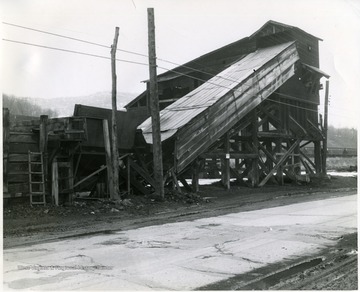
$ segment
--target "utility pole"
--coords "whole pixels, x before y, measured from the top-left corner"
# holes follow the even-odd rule
[[[323,149],[322,168],[322,172],[325,176],[327,173],[326,161],[327,159],[327,142],[328,122],[328,109],[329,89],[329,82],[330,81],[326,80],[325,95],[324,114],[324,128],[323,132],[324,134]]]
[[[119,156],[118,152],[117,129],[117,123],[116,119],[117,109],[117,90],[116,67],[116,55],[117,45],[119,33],[119,27],[116,27],[115,31],[115,35],[113,43],[111,47],[111,62],[112,84],[112,121],[111,125],[112,129],[111,133],[112,139],[111,138],[112,144],[112,154],[111,160],[112,162],[112,170],[113,177],[112,182],[114,187],[109,189],[114,191],[110,195],[112,199],[118,200],[120,199],[119,182]]]
[[[161,139],[160,126],[159,104],[158,97],[157,70],[156,60],[155,37],[154,10],[153,8],[152,8],[147,8],[148,16],[148,39],[149,61],[150,87],[150,109],[152,120],[153,155],[154,173],[154,177],[156,184],[156,193],[162,198],[164,198],[163,172]]]

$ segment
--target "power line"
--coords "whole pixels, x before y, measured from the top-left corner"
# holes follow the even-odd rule
[[[103,56],[95,54],[87,53],[79,51],[70,50],[66,49],[53,47],[42,45],[31,43],[13,40],[7,39],[1,39],[4,41],[20,44],[31,46],[33,46],[48,49],[65,52],[83,55],[99,58],[106,59],[112,59],[109,57]],[[134,64],[143,65],[148,66],[148,64],[139,62],[122,59],[116,59],[116,61],[124,62]]]
[[[103,45],[98,43],[88,41],[72,37],[62,35],[45,31],[32,28],[11,23],[3,22],[3,24],[34,31],[50,35],[77,41],[88,44],[99,46],[105,48],[110,48],[110,46]],[[54,50],[71,53],[84,55],[94,57],[105,59],[111,59],[109,57],[93,54],[77,51],[35,44],[26,42],[3,39],[5,41],[21,44],[49,49]],[[218,87],[222,87],[230,90],[234,90],[234,88],[230,88],[226,86],[219,84],[214,83],[207,80],[174,70],[175,69],[169,69],[164,67],[158,66],[159,68],[184,76],[206,83],[211,84]],[[197,69],[185,65],[181,65],[164,59],[158,58],[158,60],[172,64],[205,74],[233,82],[238,82],[235,80],[221,76],[216,75]],[[115,59],[118,61],[134,64],[149,66],[145,63],[121,59]],[[145,54],[137,53],[135,52],[121,49],[117,49],[117,50],[136,55],[144,57],[149,57]],[[301,109],[312,111],[318,113],[318,111],[313,110],[293,105],[286,103],[282,103]],[[276,93],[286,97],[290,97],[298,100],[301,102],[302,100],[294,96],[284,94],[280,93]],[[250,68],[244,68],[243,71],[252,69]],[[248,88],[252,87],[249,84],[247,87]],[[301,47],[296,49],[301,50]],[[271,41],[275,44],[277,42]],[[244,56],[242,54],[238,56]],[[308,54],[310,52],[305,52]]]
[[[1,39],[4,41],[20,44],[38,47],[48,49],[65,52],[83,55],[93,57],[101,58],[110,60],[112,58],[109,57],[93,54],[77,51],[47,46],[30,43],[25,42],[6,39]],[[235,89],[208,81],[209,80],[204,80],[196,77],[173,70],[166,68],[158,66],[160,68],[171,71],[178,74],[202,81],[205,83],[211,84],[218,87],[222,87],[227,89],[230,91]],[[318,111],[303,107],[302,107],[288,103],[278,101],[271,99],[265,99],[268,101],[275,102],[275,103],[287,105],[292,107],[301,109],[313,112],[318,113]],[[116,61],[125,62],[133,64],[142,65],[148,66],[148,64],[144,63],[127,60],[121,59],[116,59]],[[283,96],[293,98],[301,102],[302,100],[294,96],[286,94],[278,93],[274,93]],[[181,109],[197,109],[205,106],[194,106],[192,107],[185,107]],[[249,84],[248,88],[252,87]],[[334,114],[340,116],[342,115],[336,114]],[[313,104],[316,105],[318,104]]]
[[[42,30],[16,24],[5,22],[3,22],[3,24],[20,28],[37,32],[54,36],[72,40],[101,47],[108,49],[112,47],[109,46],[93,42],[77,38],[67,36]],[[184,65],[179,64],[174,62],[159,58],[157,58],[157,60],[182,67],[198,72],[214,77],[216,76],[216,75],[197,69]],[[148,55],[127,50],[121,49],[117,49],[117,51],[121,51],[127,53],[139,56],[148,58]],[[180,74],[181,73],[170,69],[158,66],[158,67],[162,69]],[[228,79],[224,77],[219,77],[225,80],[227,80],[235,82],[234,80]],[[186,75],[183,73],[184,76],[188,76],[190,75]],[[198,79],[202,82],[203,80]],[[242,69],[245,70],[249,70],[247,69]]]
[[[33,31],[50,35],[67,39],[97,46],[109,49],[111,47],[109,46],[93,42],[77,38],[67,36],[42,30],[37,29],[26,26],[5,22],[3,24],[16,27]],[[175,65],[195,71],[212,77],[216,76],[221,79],[233,82],[238,82],[235,80],[221,76],[216,75],[188,66],[179,64],[165,59],[157,58],[160,61]],[[158,66],[158,68],[163,69],[167,71],[173,72],[182,76],[185,76],[202,82],[211,84],[222,87],[227,88],[227,87],[222,85],[218,85],[205,79],[200,78],[184,73],[177,71],[176,72],[177,68],[173,69],[169,69],[164,67]],[[108,58],[103,56],[102,56],[63,49],[59,49],[40,45],[36,45],[39,47],[69,52],[79,54],[101,58]],[[143,57],[148,57],[148,55],[139,53],[132,51],[121,49],[116,50]],[[134,64],[145,65],[145,63],[138,62],[120,59],[116,61],[120,61]],[[245,68],[240,71],[246,71],[252,68]],[[243,56],[245,54],[239,54],[232,57]],[[270,40],[274,44],[278,44],[274,41]],[[23,43],[29,45],[31,43]],[[296,49],[301,49],[300,47]],[[229,88],[227,89],[234,90]],[[283,39],[284,41],[287,39]],[[308,54],[310,53],[306,52]]]
[[[98,43],[88,41],[72,37],[62,35],[54,33],[41,30],[28,27],[10,23],[4,22],[3,23],[3,24],[16,27],[33,31],[54,36],[72,40],[88,44],[99,46],[99,47],[110,48],[110,46],[103,45]]]
[[[42,45],[31,43],[26,42],[7,39],[1,39],[4,41],[20,44],[48,49],[65,52],[83,55],[100,58],[105,59],[112,59],[109,57],[103,56],[95,54],[93,54],[77,51],[59,48]],[[174,70],[159,66],[156,67],[184,76],[197,80],[201,81],[205,83],[211,84],[215,86],[222,87],[230,90],[234,90],[233,89],[220,84],[217,84],[204,79],[198,78],[184,73],[178,72]],[[134,64],[148,66],[148,64],[146,63],[139,62],[122,59],[117,58],[116,61],[124,62]],[[231,80],[229,81],[236,82],[235,80],[228,79]],[[221,75],[217,77],[221,78]],[[248,88],[250,87],[249,85]]]

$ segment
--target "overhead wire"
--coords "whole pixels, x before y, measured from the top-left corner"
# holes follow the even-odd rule
[[[26,26],[5,22],[2,22],[3,24],[20,28],[37,32],[54,36],[80,42],[97,46],[110,49],[112,47],[110,46],[109,46],[81,39],[67,36],[42,30],[37,29]],[[182,67],[185,68],[214,77],[217,75],[215,75],[207,72],[188,66],[176,63],[165,59],[159,58],[157,58],[157,60]],[[148,55],[128,50],[117,48],[117,51],[119,51],[139,56],[144,57],[148,57]],[[159,66],[157,66],[158,68],[166,70],[179,74],[182,72],[180,72],[163,67]],[[225,77],[219,77],[222,79],[234,82],[236,81]],[[238,70],[241,71],[248,70],[248,68],[244,68],[246,69]],[[239,55],[237,56],[243,56],[243,54]],[[201,79],[197,80],[203,81],[205,81]],[[188,75],[183,75],[186,76],[190,76]],[[185,74],[187,73],[183,73],[181,74]]]
[[[5,41],[20,44],[48,49],[65,52],[83,55],[99,58],[112,60],[110,59],[112,58],[108,57],[95,54],[87,53],[79,51],[72,50],[60,48],[53,47],[42,45],[31,43],[13,40],[3,38],[2,40]],[[118,59],[117,57],[116,61],[124,62],[134,64],[143,65],[148,66],[148,64],[139,62],[122,59]]]
[[[93,57],[101,58],[110,60],[112,58],[109,57],[93,54],[77,51],[60,48],[53,47],[36,44],[26,42],[18,41],[7,39],[2,39],[5,41],[26,45],[38,47],[48,49],[65,52],[83,55]],[[230,90],[234,90],[234,88],[232,88],[211,82],[207,80],[204,80],[200,78],[197,78],[193,76],[179,72],[174,71],[174,70],[161,67],[160,68],[166,69],[187,77],[199,80],[218,87],[222,87],[227,89]],[[302,107],[293,105],[288,103],[284,103],[282,102],[269,99],[267,99],[267,100],[278,103],[287,105],[301,109],[317,112],[317,111]],[[124,62],[141,65],[148,66],[148,64],[144,63],[127,60],[121,59],[116,58],[116,61]],[[277,94],[290,97],[297,99],[299,99],[297,97],[280,93],[275,93]],[[194,109],[199,108],[199,106],[195,106],[197,107],[193,107]],[[252,86],[248,85],[247,87],[249,88]]]
[[[67,36],[42,30],[37,29],[15,24],[6,22],[3,22],[3,24],[46,34],[76,41],[97,46],[110,49],[112,47],[105,45],[81,39]],[[105,59],[112,59],[109,57],[99,55],[71,50],[30,43],[26,42],[18,41],[7,39],[2,39],[5,41],[48,49],[83,55]],[[235,89],[223,85],[214,83],[208,80],[196,77],[182,72],[176,71],[177,68],[173,69],[166,68],[161,66],[157,66],[158,68],[166,70],[184,76],[206,83],[216,86],[225,88],[229,90],[233,90]],[[233,82],[237,82],[235,80],[221,76],[216,75],[188,66],[179,64],[165,59],[158,58],[156,59],[160,61],[165,62],[182,67],[214,77],[216,76],[219,78],[227,80]],[[117,58],[116,61],[124,62],[128,63],[148,66],[148,64],[140,62],[133,61],[122,59]],[[148,57],[148,55],[122,49],[116,49],[119,51],[144,57]],[[317,111],[302,107],[293,105],[288,103],[282,103],[284,104],[310,111],[319,112]],[[276,94],[297,99],[300,101],[298,97],[293,96],[281,93]],[[274,44],[278,44],[273,40],[267,40]],[[297,47],[297,49],[304,52],[304,49]],[[283,102],[271,100],[274,102],[281,103]],[[248,70],[252,68],[245,68],[242,70]],[[244,56],[244,54],[240,54],[237,56]],[[309,52],[305,52],[306,54],[310,54]],[[247,87],[249,88],[252,86],[248,85]]]

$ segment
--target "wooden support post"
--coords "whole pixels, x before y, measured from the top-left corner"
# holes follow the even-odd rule
[[[10,125],[10,116],[9,109],[7,108],[3,108],[3,193],[7,193],[8,191],[8,165],[9,145]]]
[[[181,177],[179,179],[180,181],[183,185],[186,190],[186,191],[191,192],[192,192],[192,189],[187,182],[185,178]]]
[[[279,185],[283,185],[284,184],[283,173],[283,168],[281,164],[277,169],[277,175],[276,175]],[[279,138],[276,142],[276,152],[274,153],[281,153],[282,147],[282,140],[280,139]],[[278,161],[282,158],[280,158],[276,160]]]
[[[112,132],[111,130],[112,138],[112,146],[111,148],[112,152],[111,161],[112,167],[111,167],[113,174],[112,180],[113,186],[112,185],[113,191],[111,198],[116,200],[120,200],[119,181],[119,156],[118,151],[117,128],[117,123],[116,119],[117,111],[117,93],[116,70],[116,55],[117,45],[119,33],[119,29],[117,26],[115,30],[115,35],[113,43],[111,47],[111,61],[112,83]]]
[[[53,202],[57,207],[59,204],[59,186],[58,167],[58,163],[56,158],[55,158],[52,163],[52,198]]]
[[[320,141],[314,141],[314,158],[316,174],[320,174],[322,170],[322,166],[321,143]]]
[[[294,174],[296,175],[300,175],[301,173],[300,162],[301,164],[300,155],[300,145],[298,145],[294,150],[294,154],[297,154],[294,157],[294,165],[295,163],[294,170]]]
[[[147,8],[148,16],[148,36],[149,58],[150,89],[150,108],[152,120],[153,155],[154,171],[154,176],[156,183],[156,193],[162,198],[164,198],[163,171],[161,138],[160,125],[159,105],[158,98],[157,70],[156,60],[155,37],[154,10],[153,8]]]
[[[329,82],[330,81],[326,80],[325,94],[324,117],[324,124],[323,135],[324,133],[323,148],[322,167],[322,173],[326,175],[327,173],[326,161],[327,159],[327,142],[328,122],[328,108],[329,88]]]
[[[259,156],[258,143],[259,145],[258,136],[258,118],[257,114],[256,109],[254,109],[252,115],[252,132],[253,150],[257,157],[252,160],[252,177],[251,181],[252,187],[257,187],[259,183],[259,169],[258,164]]]
[[[199,192],[199,163],[198,159],[196,159],[193,164],[192,171],[192,191],[195,193]]]
[[[175,186],[176,188],[180,194],[181,192],[182,194],[181,188],[178,181],[177,177],[174,171],[175,170],[171,170],[171,174],[173,179],[174,188]]]
[[[47,145],[48,135],[47,130],[48,116],[46,115],[41,115],[40,118],[40,125],[39,144],[40,152],[41,152],[45,155],[46,152],[47,154]]]
[[[49,185],[48,184],[48,156],[47,146],[48,142],[48,130],[47,132],[48,116],[46,115],[42,115],[40,116],[39,137],[39,149],[42,154],[43,152],[43,167],[45,183],[45,192],[46,194],[46,189],[51,186]]]
[[[224,144],[225,158],[221,159],[222,163],[222,184],[224,185],[225,189],[229,190],[230,188],[230,175],[231,177],[230,170],[230,138],[229,133],[226,133],[224,137]]]
[[[265,163],[268,169],[271,170],[273,168],[273,164],[272,160],[267,157]],[[265,147],[270,154],[272,151],[272,142],[270,141],[265,141]],[[269,132],[270,128],[269,122],[267,120],[263,125],[263,131],[265,132]]]
[[[127,157],[127,193],[130,194],[131,188],[131,158],[129,154]]]
[[[103,121],[103,127],[104,143],[106,160],[107,170],[107,177],[108,189],[110,194],[110,198],[114,198],[114,192],[113,175],[111,157],[110,134],[109,136],[109,133],[108,122],[105,118]]]
[[[74,191],[74,174],[73,161],[73,157],[72,155],[69,161],[68,174],[68,186],[69,190],[68,197],[68,201],[70,205],[73,203]]]

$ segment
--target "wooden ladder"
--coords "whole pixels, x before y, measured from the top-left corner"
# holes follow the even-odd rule
[[[33,152],[29,151],[28,154],[29,178],[30,205],[46,205],[45,192],[45,184],[44,173],[43,158],[43,154],[39,152]]]

